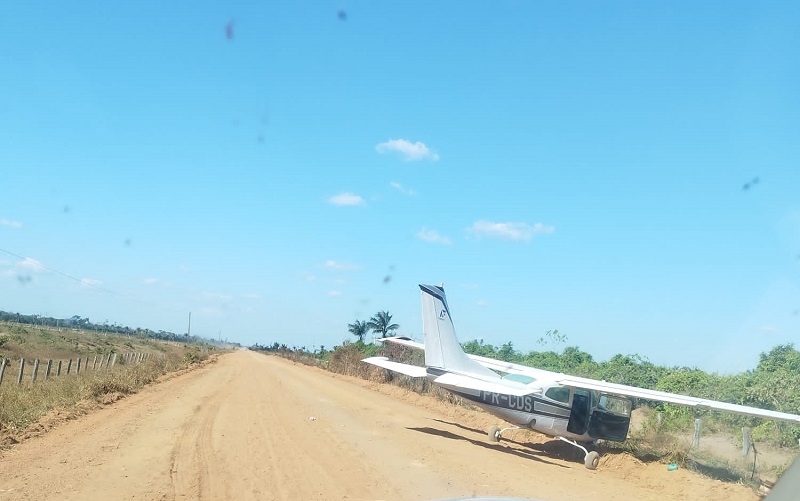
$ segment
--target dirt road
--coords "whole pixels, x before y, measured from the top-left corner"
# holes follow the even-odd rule
[[[668,472],[663,464],[642,464],[624,455],[605,457],[597,471],[586,470],[581,463],[563,460],[543,446],[528,442],[535,435],[516,431],[502,444],[488,444],[482,429],[492,421],[487,415],[448,405],[396,388],[339,376],[270,356],[241,351],[220,357],[218,362],[150,387],[111,406],[62,425],[44,435],[17,445],[0,456],[0,500],[54,499],[63,500],[99,499],[376,500],[420,500],[489,494],[551,500],[754,500],[758,497],[748,488],[707,479],[684,470]]]

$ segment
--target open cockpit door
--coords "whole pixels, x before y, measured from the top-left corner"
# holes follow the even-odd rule
[[[586,433],[588,429],[590,421],[592,406],[592,392],[584,389],[577,388],[573,390],[572,401],[570,416],[567,427],[568,432],[578,435],[582,435]]]
[[[597,404],[592,410],[589,421],[588,432],[591,437],[595,439],[603,439],[622,442],[626,440],[630,422],[630,416],[632,408],[631,402],[628,398],[607,394],[600,394]]]
[[[627,437],[630,421],[630,416],[632,407],[631,402],[628,398],[575,387],[572,392],[572,403],[569,422],[566,431],[579,435],[587,434],[593,439],[603,439],[617,441],[624,441]]]

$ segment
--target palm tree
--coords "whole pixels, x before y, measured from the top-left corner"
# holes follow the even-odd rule
[[[367,327],[376,333],[381,333],[381,338],[385,338],[390,332],[398,329],[400,325],[391,323],[392,315],[387,311],[378,311],[367,323]]]
[[[353,324],[348,324],[348,331],[352,334],[357,337],[359,342],[363,342],[363,340],[368,331],[369,327],[367,322],[365,321],[356,320]]]

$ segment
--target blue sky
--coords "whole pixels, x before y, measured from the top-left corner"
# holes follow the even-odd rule
[[[795,2],[607,2],[434,2],[199,2],[73,3],[11,0],[0,5],[0,309],[60,317],[87,316],[93,321],[184,332],[190,310],[193,334],[239,341],[328,348],[348,338],[347,323],[389,309],[405,335],[421,336],[418,283],[444,283],[459,337],[531,350],[548,329],[557,329],[600,361],[618,353],[636,353],[655,362],[729,373],[755,367],[759,352],[800,338],[800,24],[800,6]]]

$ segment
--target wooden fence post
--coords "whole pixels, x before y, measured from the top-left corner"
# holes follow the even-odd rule
[[[51,373],[52,363],[52,359],[48,359],[47,367],[46,369],[45,376],[45,380],[49,379],[50,373]]]
[[[105,365],[107,369],[109,368],[109,364],[111,360],[112,355],[113,354],[109,353],[107,358],[106,361]]]
[[[80,372],[82,359],[79,357],[78,356],[76,363],[76,374],[79,374]]]
[[[89,357],[87,356],[85,360],[84,369],[86,371],[90,370],[89,369]]]
[[[38,374],[39,363],[40,363],[39,359],[35,359],[34,363],[33,374],[32,372],[31,383],[35,382]]]
[[[71,368],[72,364],[72,360],[70,359],[69,358],[66,370],[66,374],[69,375],[70,373]]]
[[[23,357],[21,360],[20,358],[20,367],[17,384],[21,384],[23,376],[24,370],[24,365],[25,361]]]
[[[0,363],[0,384],[2,384],[4,373],[7,366],[8,361],[4,356],[2,360]]]
[[[747,427],[742,428],[743,437],[742,456],[746,457],[748,455],[752,445],[752,440],[751,429]]]
[[[58,360],[57,371],[57,376],[60,376],[62,368],[62,360]]]
[[[694,422],[694,428],[693,447],[699,447],[701,428],[701,420],[700,418],[696,418]]]
[[[92,370],[96,370],[97,366],[97,355],[95,355],[94,358],[92,369]]]
[[[113,356],[111,363],[111,366],[113,369],[113,365],[114,367],[116,361],[117,355],[118,354],[114,353]]]

